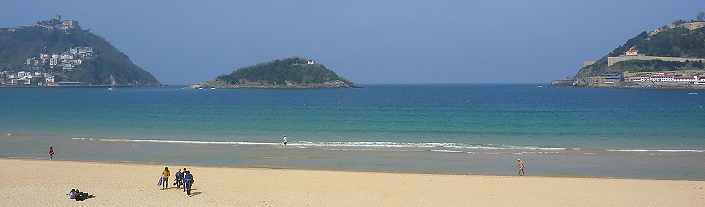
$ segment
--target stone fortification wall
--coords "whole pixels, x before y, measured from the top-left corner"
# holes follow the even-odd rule
[[[620,56],[618,57],[608,57],[608,67],[613,65],[619,62],[633,60],[657,60],[675,62],[697,61],[701,61],[705,62],[705,58],[692,58],[670,57],[648,56]]]

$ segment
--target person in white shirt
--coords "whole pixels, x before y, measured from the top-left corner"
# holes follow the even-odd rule
[[[288,142],[287,139],[287,137],[285,136],[283,136],[282,141],[283,146],[286,147]]]

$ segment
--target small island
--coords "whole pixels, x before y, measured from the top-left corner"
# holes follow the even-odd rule
[[[353,83],[339,76],[333,71],[328,69],[325,65],[318,63],[314,60],[300,57],[291,57],[289,58],[281,59],[237,69],[231,73],[226,75],[222,75],[212,80],[197,84],[193,84],[191,88],[265,88],[269,89],[288,88],[352,88],[356,86]]]

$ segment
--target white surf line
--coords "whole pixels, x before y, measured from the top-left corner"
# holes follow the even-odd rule
[[[486,150],[520,150],[543,151],[560,151],[567,150],[567,148],[551,147],[519,146],[487,146],[456,143],[444,143],[440,142],[418,143],[390,142],[319,142],[301,141],[299,142],[288,143],[289,146],[306,147],[355,147],[378,148],[441,148],[436,150],[458,151],[463,149]],[[149,143],[165,143],[188,144],[202,144],[225,145],[266,145],[270,146],[275,145],[282,145],[278,142],[258,142],[236,141],[208,141],[186,140],[144,139],[128,139],[106,138],[89,138],[77,137],[72,140],[111,142],[126,142]]]

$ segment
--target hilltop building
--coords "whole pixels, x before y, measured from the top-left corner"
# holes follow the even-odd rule
[[[638,50],[636,47],[631,47],[630,49],[625,52],[625,56],[637,56],[639,55]]]
[[[49,20],[45,20],[36,22],[33,26],[36,27],[40,27],[51,31],[54,30],[60,30],[65,32],[66,33],[70,33],[71,31],[80,29],[80,27],[77,20],[62,20],[60,15],[56,15],[56,16]]]
[[[692,31],[693,30],[699,29],[705,27],[705,21],[695,20],[693,20],[689,22],[680,21],[658,28],[648,34],[651,36],[653,36],[661,32],[671,29],[680,28],[684,28]]]

